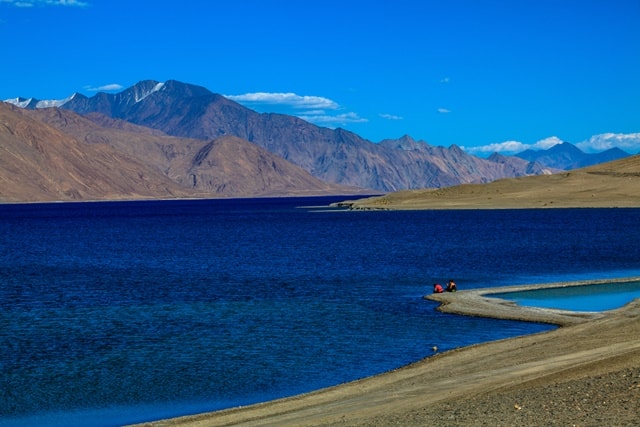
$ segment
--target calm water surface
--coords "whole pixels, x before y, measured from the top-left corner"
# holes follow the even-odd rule
[[[270,199],[16,205],[0,205],[0,426],[111,426],[247,404],[304,392],[390,370],[432,354],[433,345],[445,350],[475,343],[550,329],[544,325],[447,315],[436,311],[436,304],[422,299],[436,281],[456,280],[460,289],[640,275],[640,209],[378,212],[350,212],[315,208],[336,199],[328,198]]]
[[[490,295],[492,296],[512,300],[523,306],[530,306],[578,311],[604,311],[619,308],[631,301],[640,297],[640,281],[599,284],[584,286],[575,286],[515,292],[510,292]]]

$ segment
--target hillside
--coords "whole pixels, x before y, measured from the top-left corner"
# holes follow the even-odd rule
[[[193,196],[193,192],[187,191],[160,173],[133,159],[122,155],[108,145],[83,143],[77,139],[39,121],[29,112],[0,102],[0,202],[15,202],[100,200],[170,198]]]
[[[617,207],[640,207],[640,154],[622,159],[574,171],[542,176],[533,176],[499,180],[486,184],[456,186],[434,190],[411,190],[392,193],[383,196],[342,203],[341,205],[357,209],[417,210],[422,209],[491,209],[524,208]]]
[[[525,162],[495,162],[470,155],[455,145],[447,148],[433,147],[422,141],[414,141],[409,137],[374,143],[346,130],[320,127],[293,116],[281,114],[261,114],[200,86],[170,80],[163,83],[146,79],[116,94],[99,93],[91,97],[76,94],[56,104],[62,109],[71,110],[79,114],[99,113],[114,118],[161,131],[171,136],[209,141],[224,136],[234,136],[258,145],[269,152],[298,166],[322,181],[385,192],[416,188],[439,188],[458,184],[487,182],[506,177],[523,176],[532,173],[548,173],[548,168],[529,165]],[[39,102],[22,103],[27,108],[35,108]],[[52,105],[50,101],[42,105]]]
[[[70,111],[53,108],[26,111],[0,102],[0,184],[0,202],[25,202],[46,201],[234,197],[250,197],[296,195],[357,194],[365,190],[330,184],[318,180],[305,171],[250,143],[234,137],[224,137],[214,141],[206,141],[171,137],[161,132],[96,114],[84,117]]]

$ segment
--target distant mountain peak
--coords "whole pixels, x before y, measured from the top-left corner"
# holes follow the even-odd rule
[[[585,153],[576,146],[566,141],[563,141],[562,143],[554,145],[547,150],[549,152],[559,152],[577,154],[583,154]]]
[[[163,84],[162,90],[183,97],[194,97],[214,95],[210,90],[202,86],[182,82],[175,80],[168,80]]]
[[[64,99],[60,100],[39,100],[35,98],[21,98],[21,97],[10,99],[3,101],[8,103],[24,109],[38,109],[45,108],[60,107],[65,104],[80,94],[74,93],[72,95]]]
[[[588,154],[584,152],[576,146],[566,141],[555,145],[545,150],[527,150],[517,154],[514,156],[533,162],[538,162],[545,166],[562,170],[570,170],[589,166],[608,161],[621,159],[630,155],[622,150],[609,150],[599,153]]]
[[[431,146],[423,140],[417,141],[409,135],[373,143],[348,130],[320,127],[294,116],[272,113],[259,113],[219,94],[214,93],[203,87],[174,80],[159,82],[155,80],[143,80],[117,93],[98,92],[89,97],[79,94],[58,106],[82,115],[94,114],[157,130],[174,137],[187,138],[210,142],[224,136],[234,136],[251,143],[303,169],[315,177],[327,182],[382,191],[394,191],[402,189],[443,187],[462,183],[481,182],[533,173],[528,162],[501,161],[493,162],[470,155],[457,145],[452,145],[448,148]],[[177,156],[183,148],[166,146],[167,152],[155,157],[162,160],[170,154]],[[39,101],[22,99],[15,102],[35,108]],[[255,161],[265,156],[248,156]],[[197,181],[202,183],[208,179],[202,176]],[[123,148],[134,145],[130,140]],[[100,121],[106,126],[111,126],[104,120]],[[123,127],[113,122],[119,130]]]
[[[388,148],[400,149],[408,151],[415,150],[423,150],[431,148],[429,144],[422,140],[416,140],[409,135],[406,134],[401,137],[397,139],[386,139],[380,142],[379,145],[384,146]]]
[[[16,97],[18,98],[7,99],[3,101],[10,104],[11,104],[17,107],[27,109],[31,109],[35,108],[36,103],[39,101],[33,98],[28,98]]]
[[[159,82],[155,80],[143,80],[120,92],[114,94],[103,92],[99,92],[89,98],[77,92],[66,98],[58,100],[41,100],[34,98],[24,98],[20,97],[9,99],[3,101],[24,109],[35,109],[57,107],[62,107],[81,98],[80,102],[82,103],[91,98],[112,100],[111,102],[115,104],[126,105],[133,105],[142,101],[154,93],[165,90],[177,96],[184,97],[193,97],[207,95],[212,95],[214,94],[204,87],[180,82],[175,80],[169,80],[165,82]],[[75,110],[78,109],[74,106],[69,109]]]
[[[487,160],[498,163],[499,162],[504,162],[507,158],[507,156],[497,152],[493,152],[487,159]]]
[[[59,107],[65,104],[76,97],[78,95],[77,93],[73,93],[72,95],[64,99],[60,100],[46,100],[40,101],[37,103],[35,108],[46,108]]]
[[[165,83],[161,82],[157,82],[149,80],[143,83],[145,84],[138,84],[132,87],[133,91],[133,96],[136,103],[140,102],[153,93],[160,91],[164,87]]]

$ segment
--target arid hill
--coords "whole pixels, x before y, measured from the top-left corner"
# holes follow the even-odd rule
[[[87,144],[52,127],[42,123],[32,116],[32,112],[0,103],[0,202],[18,202],[103,200],[191,197],[193,192],[186,190],[162,174],[131,158],[122,155],[106,144]]]
[[[225,136],[212,140],[204,140],[169,136],[160,131],[112,118],[96,113],[81,116],[68,110],[51,109],[33,111],[42,121],[89,143],[105,143],[130,156],[137,158],[166,175],[181,186],[217,197],[241,197],[340,194],[373,194],[372,190],[367,190],[323,182],[297,166],[243,139],[231,136]]]
[[[213,141],[207,141],[172,137],[155,130],[95,114],[87,118],[70,111],[54,108],[34,110],[25,110],[0,102],[0,185],[0,202],[25,202],[48,201],[232,197],[250,197],[295,195],[362,194],[366,190],[325,183],[298,167],[246,141],[233,137],[223,137]]]
[[[345,202],[341,204],[356,209],[418,210],[423,209],[486,209],[521,208],[619,207],[640,207],[640,154],[623,159],[573,171],[550,175],[532,176],[499,180],[485,184],[470,184],[432,190],[409,190],[387,194],[383,196]]]
[[[314,125],[297,117],[281,114],[266,113],[261,114],[200,86],[170,80],[163,83],[146,79],[116,94],[98,93],[91,97],[76,94],[68,98],[59,108],[70,110],[82,115],[96,113],[161,131],[178,138],[190,138],[210,141],[225,136],[234,136],[250,142],[298,166],[324,182],[373,189],[378,193],[414,188],[437,188],[466,183],[489,182],[500,178],[548,173],[551,169],[537,163],[511,158],[496,162],[470,155],[457,146],[435,147],[407,136],[401,138],[374,143],[344,129],[331,129]],[[26,108],[36,108],[33,104]]]

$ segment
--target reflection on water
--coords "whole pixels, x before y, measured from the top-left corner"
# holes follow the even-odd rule
[[[619,308],[633,300],[640,297],[640,281],[622,282],[552,288],[494,294],[492,296],[514,301],[521,305],[577,311],[604,311]]]

